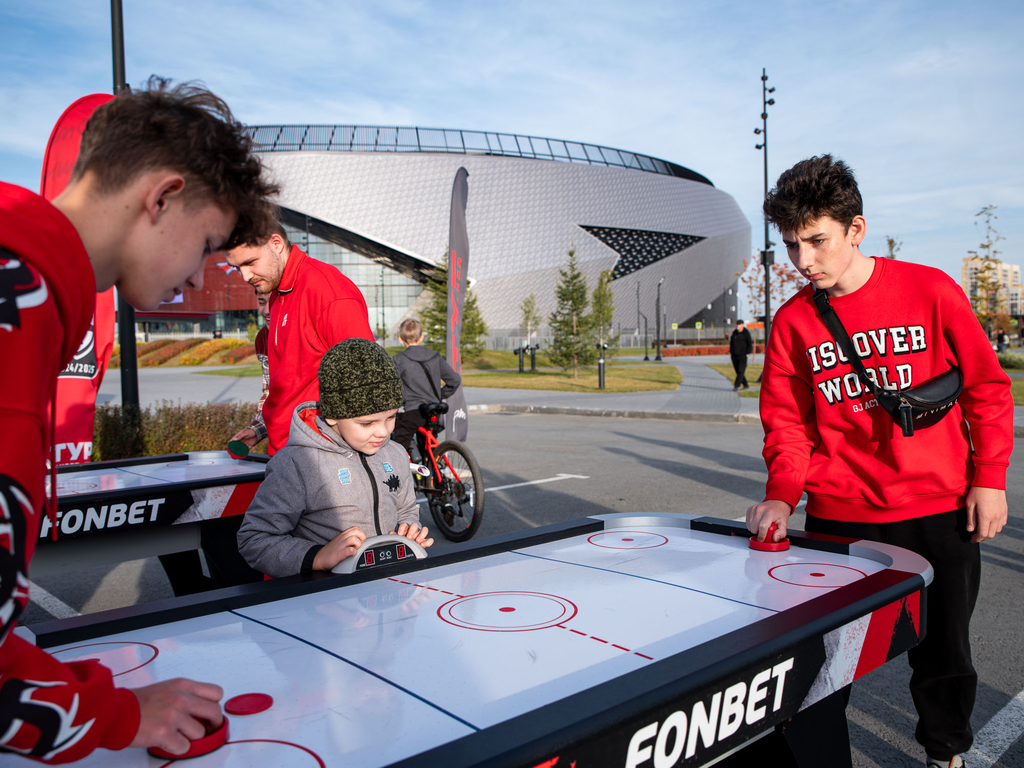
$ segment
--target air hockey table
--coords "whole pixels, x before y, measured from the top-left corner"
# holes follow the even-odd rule
[[[219,525],[220,520],[245,513],[263,479],[269,457],[253,453],[243,459],[234,459],[225,451],[204,451],[62,466],[57,469],[57,541],[52,541],[50,520],[44,515],[32,567],[33,576],[44,576],[97,565],[200,549],[204,530]]]
[[[658,768],[706,765],[771,731],[774,726],[917,644],[925,631],[924,593],[933,576],[929,563],[917,555],[885,544],[790,532],[791,549],[781,552],[753,551],[743,523],[675,514],[603,515],[477,542],[433,556],[337,575],[281,579],[35,626],[35,642],[63,660],[98,660],[113,670],[117,684],[131,688],[178,676],[219,683],[228,699],[245,693],[268,694],[273,705],[254,715],[229,715],[228,743],[207,755],[188,761],[189,768],[372,766],[477,766]],[[99,750],[80,764],[90,766],[170,766],[138,749],[114,753]]]

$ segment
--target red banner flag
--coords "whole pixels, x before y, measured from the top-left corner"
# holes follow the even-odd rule
[[[57,465],[89,462],[93,447],[96,396],[109,362],[114,341],[115,315],[113,289],[98,294],[92,325],[72,360],[58,378],[56,401],[56,435],[54,451]],[[46,148],[41,176],[40,195],[52,201],[66,188],[79,153],[81,138],[86,124],[96,108],[115,97],[108,94],[94,94],[79,99],[66,109],[55,125]]]

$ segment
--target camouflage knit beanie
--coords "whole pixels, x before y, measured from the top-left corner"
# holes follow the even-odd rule
[[[389,354],[378,344],[362,338],[350,338],[337,344],[325,353],[318,370],[320,402],[320,415],[325,418],[344,419],[374,414],[401,407],[403,403],[403,389],[399,374]]]

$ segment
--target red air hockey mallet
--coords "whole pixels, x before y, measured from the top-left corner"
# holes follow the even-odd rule
[[[228,717],[224,716],[222,725],[214,730],[207,721],[202,721],[206,726],[206,734],[198,739],[191,741],[189,749],[184,754],[173,754],[157,747],[150,747],[147,751],[151,756],[163,759],[183,759],[199,757],[210,753],[221,747],[228,741],[229,735]]]
[[[750,537],[749,546],[753,549],[759,551],[769,551],[774,552],[787,550],[791,547],[788,538],[784,538],[777,542],[772,541],[775,532],[778,527],[776,523],[772,523],[767,533],[763,542],[757,540],[757,535]]]
[[[249,446],[245,443],[238,440],[232,440],[228,442],[227,450],[228,454],[234,459],[241,459],[246,457],[250,451]]]

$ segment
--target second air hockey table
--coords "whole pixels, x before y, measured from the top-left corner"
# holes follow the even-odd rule
[[[924,634],[924,594],[933,572],[923,557],[883,544],[791,532],[791,549],[781,552],[753,551],[742,523],[674,514],[601,515],[475,543],[457,550],[346,575],[282,579],[36,626],[36,642],[63,660],[96,660],[113,669],[116,684],[130,688],[179,675],[219,683],[228,698],[247,693],[269,694],[273,706],[254,715],[229,715],[229,742],[211,754],[189,761],[190,768],[285,765],[294,768],[337,766],[476,766],[661,768],[706,765],[914,646]],[[171,765],[131,749],[116,753],[100,750],[81,764],[93,767]]]
[[[51,521],[43,515],[37,549],[32,562],[32,576],[45,576],[98,565],[157,556],[168,557],[197,550],[247,510],[264,476],[269,457],[253,453],[242,459],[234,459],[225,451],[203,451],[63,466],[57,468],[57,541],[51,539]]]

